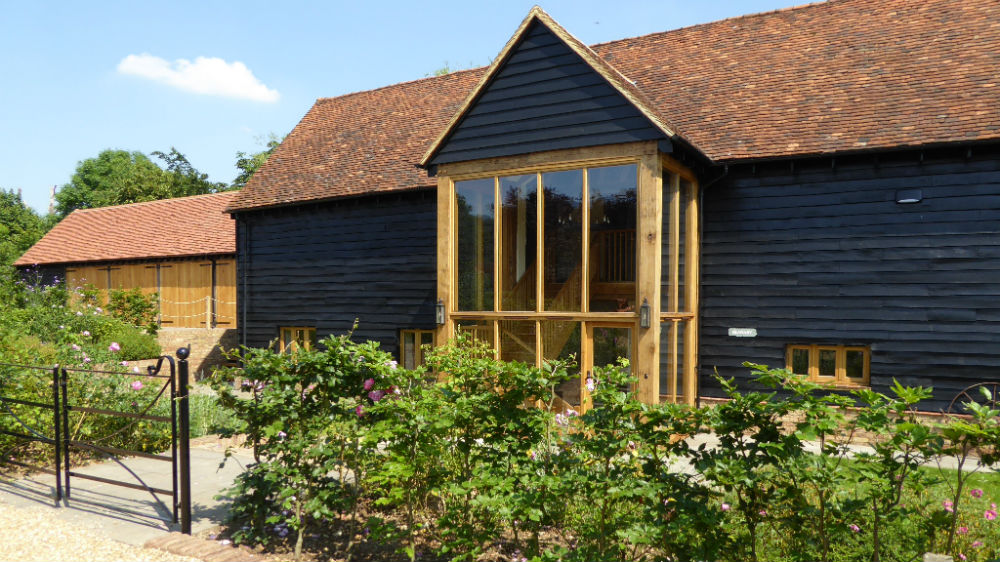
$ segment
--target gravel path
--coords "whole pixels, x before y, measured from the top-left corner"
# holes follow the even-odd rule
[[[102,561],[198,562],[197,559],[172,554],[162,550],[136,547],[98,535],[84,528],[53,517],[50,509],[27,507],[14,507],[0,501],[0,529],[4,530],[0,544],[0,560],[23,562],[59,562],[63,561],[96,562]]]

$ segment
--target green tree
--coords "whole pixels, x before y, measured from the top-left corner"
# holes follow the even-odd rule
[[[268,137],[264,150],[254,153],[248,153],[241,151],[237,152],[237,159],[236,166],[240,171],[239,175],[233,180],[232,185],[233,189],[243,189],[255,172],[261,168],[267,161],[271,155],[284,139],[272,133]]]
[[[163,169],[141,152],[109,149],[102,151],[97,157],[84,160],[79,163],[69,183],[63,186],[56,194],[55,214],[60,219],[77,209],[93,208],[184,196],[218,192],[226,189],[225,184],[209,182],[206,175],[197,171],[183,155],[172,146],[168,154],[158,151],[152,154],[163,161],[167,168]]]
[[[44,235],[54,222],[50,217],[42,217],[24,203],[19,193],[0,188],[0,315],[7,305],[14,300],[19,291],[16,282],[19,277],[12,263]]]
[[[188,159],[175,148],[171,147],[168,154],[161,151],[155,151],[151,154],[160,159],[166,166],[166,171],[171,187],[171,197],[177,197],[225,191],[230,188],[225,183],[208,181],[208,175],[200,172],[192,166]]]
[[[49,222],[24,203],[19,193],[0,188],[0,267],[9,265],[41,238],[50,226]]]

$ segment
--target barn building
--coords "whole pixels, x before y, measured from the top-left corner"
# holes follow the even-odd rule
[[[641,399],[695,402],[722,396],[714,372],[750,385],[744,360],[782,367],[836,387],[887,390],[893,381],[934,387],[936,408],[970,383],[1000,378],[1000,4],[993,0],[834,0],[590,46],[584,45],[539,8],[532,9],[490,66],[317,101],[255,177],[227,206],[235,219],[240,340],[248,346],[303,345],[358,324],[354,337],[379,341],[409,367],[422,361],[420,343],[440,343],[460,329],[491,343],[500,358],[532,362],[573,355],[579,363],[579,377],[558,391],[567,404],[585,404],[591,369],[622,355],[630,359]]]

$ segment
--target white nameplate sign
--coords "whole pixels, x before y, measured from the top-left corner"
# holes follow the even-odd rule
[[[751,338],[757,336],[757,330],[754,328],[728,328],[728,335],[731,337]]]

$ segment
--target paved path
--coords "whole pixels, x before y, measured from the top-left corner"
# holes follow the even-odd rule
[[[170,495],[157,497],[147,491],[131,489],[78,478],[71,479],[71,495],[58,507],[54,507],[55,477],[47,474],[38,474],[15,480],[0,478],[0,505],[6,514],[12,508],[24,508],[25,516],[43,510],[49,517],[84,528],[98,535],[126,544],[140,546],[157,539],[161,542],[170,532],[179,530],[179,524],[171,523]],[[192,531],[194,535],[223,523],[228,503],[214,498],[217,494],[231,485],[234,479],[253,458],[248,449],[239,449],[223,464],[226,443],[210,440],[200,444],[193,444],[191,451]],[[72,469],[82,473],[129,482],[144,481],[148,486],[171,489],[172,472],[170,463],[146,458],[132,458],[123,461],[125,468],[112,460]],[[5,535],[16,534],[15,529],[7,529]]]

